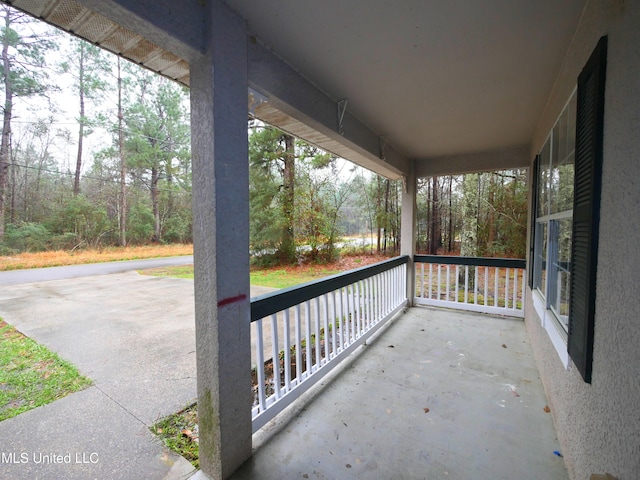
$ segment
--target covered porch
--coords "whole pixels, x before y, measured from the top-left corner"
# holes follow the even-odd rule
[[[421,255],[414,257],[415,266],[408,268],[409,257],[399,257],[325,279],[252,299],[252,336],[254,376],[253,455],[231,478],[470,478],[567,478],[555,431],[524,323],[524,265],[522,261]]]
[[[638,478],[639,360],[636,282],[638,222],[630,222],[627,213],[637,211],[639,191],[635,175],[638,155],[638,58],[640,10],[636,2],[595,0],[523,2],[319,2],[228,0],[175,2],[168,0],[2,0],[184,84],[191,88],[194,218],[196,334],[202,478],[285,478],[562,478],[564,472],[551,425],[553,416],[570,478],[583,480],[593,473],[609,471],[622,479]],[[249,296],[247,113],[391,179],[402,179],[402,273],[383,274],[378,283],[341,284],[255,316]],[[522,321],[447,312],[411,307],[422,284],[415,277],[416,178],[531,166],[528,272],[568,263],[558,254],[559,220],[579,226],[568,238],[581,248],[572,258],[572,278],[581,281],[570,295],[576,320],[565,324],[553,288],[538,277],[508,277],[510,287],[522,285],[523,294],[502,303],[522,311],[553,414],[546,414],[543,392],[534,368]],[[302,375],[323,383],[325,358],[351,355],[353,350],[365,350],[306,410],[258,449],[256,417],[272,408],[286,410],[289,394],[303,385],[285,365],[271,392],[258,392],[257,408],[251,397],[251,324],[295,306],[310,302],[304,325],[282,350],[308,350]],[[575,163],[577,173],[589,172],[566,212],[549,209],[550,173]],[[392,298],[364,309],[377,315],[360,323],[357,305],[391,289],[401,287]],[[355,309],[332,319],[331,334],[340,330],[342,340],[328,346],[329,319],[312,315],[330,308]],[[465,300],[486,308],[487,295],[466,288]],[[453,302],[439,272],[436,301]],[[569,135],[566,120],[580,120]],[[376,342],[361,348],[371,335],[379,335]],[[578,110],[568,108],[576,91]],[[280,337],[280,327],[271,327],[272,338]],[[409,311],[384,328],[406,306]],[[265,416],[261,435],[270,432]],[[492,284],[475,280],[473,288]]]
[[[466,479],[471,478],[503,479],[526,478],[567,479],[563,460],[553,453],[560,450],[529,340],[522,319],[433,307],[418,306],[401,313],[314,390],[310,391],[254,436],[254,455],[232,478],[238,479],[329,478],[403,479],[434,478]]]

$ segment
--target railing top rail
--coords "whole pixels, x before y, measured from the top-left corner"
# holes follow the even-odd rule
[[[409,257],[405,255],[394,258],[331,276],[325,278],[269,293],[251,299],[251,322],[255,321],[330,292],[385,271],[389,270],[397,266],[408,263]]]
[[[526,269],[526,260],[522,259],[500,258],[465,257],[459,256],[431,255],[414,255],[414,262],[419,263],[444,264],[457,265],[484,266],[502,268],[517,268]]]

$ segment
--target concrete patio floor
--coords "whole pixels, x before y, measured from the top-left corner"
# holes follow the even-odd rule
[[[559,449],[551,415],[545,411],[546,399],[534,362],[531,346],[522,320],[415,306],[399,317],[353,360],[306,405],[289,407],[287,422],[277,419],[258,433],[260,443],[251,459],[234,475],[233,479],[453,479],[520,479],[568,479],[562,459],[553,453]]]

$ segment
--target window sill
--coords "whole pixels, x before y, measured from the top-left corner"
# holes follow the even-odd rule
[[[565,369],[569,369],[569,356],[567,348],[567,334],[559,324],[559,322],[552,311],[545,308],[545,301],[535,289],[532,293],[533,306],[537,314],[541,320],[541,324],[547,333]]]

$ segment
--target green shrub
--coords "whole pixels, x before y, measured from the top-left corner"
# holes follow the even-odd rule
[[[128,217],[127,239],[130,244],[147,244],[154,235],[154,220],[152,211],[150,207],[140,202],[138,202],[131,205]]]
[[[98,247],[103,241],[105,235],[114,229],[109,221],[106,210],[102,207],[91,203],[84,195],[78,195],[70,200],[68,204],[54,215],[48,227],[55,233],[62,236],[64,241],[72,240],[70,234],[76,237],[76,246],[81,245],[92,247]]]
[[[4,248],[20,252],[26,251],[30,252],[34,252],[47,250],[52,234],[45,226],[39,223],[34,223],[29,222],[20,224],[8,224],[5,230],[4,244]]]

